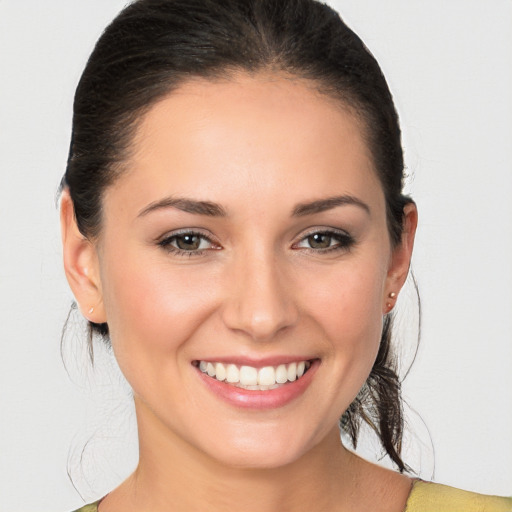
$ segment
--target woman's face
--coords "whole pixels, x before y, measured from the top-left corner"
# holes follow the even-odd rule
[[[357,119],[337,103],[314,91],[305,82],[276,76],[240,76],[230,81],[188,83],[151,108],[137,131],[127,171],[105,192],[102,233],[95,246],[97,265],[87,275],[98,276],[98,300],[92,320],[108,322],[116,359],[134,391],[141,435],[157,432],[228,465],[248,467],[276,467],[296,460],[336,430],[338,419],[357,394],[371,370],[378,349],[388,293],[399,290],[407,271],[409,248],[392,250],[386,225],[385,200]]]

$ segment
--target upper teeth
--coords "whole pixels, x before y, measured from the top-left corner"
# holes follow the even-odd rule
[[[265,388],[294,381],[302,376],[311,364],[309,361],[301,361],[275,366],[269,366],[258,368],[247,366],[238,366],[234,364],[225,364],[218,362],[213,362],[199,361],[199,370],[220,381],[225,381],[233,385],[250,386],[256,386],[256,389],[261,389],[262,385]]]

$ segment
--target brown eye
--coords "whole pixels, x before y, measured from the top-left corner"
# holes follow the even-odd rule
[[[335,251],[347,251],[354,245],[355,241],[349,233],[339,230],[318,230],[320,231],[311,232],[292,247],[295,249],[302,249],[319,254],[326,254]]]
[[[202,237],[192,234],[186,234],[184,235],[176,236],[175,241],[176,247],[181,250],[190,251],[198,250],[201,244]]]
[[[158,245],[165,249],[166,251],[180,255],[186,255],[190,256],[202,254],[204,250],[219,249],[218,245],[213,243],[210,238],[200,233],[192,232],[184,232],[169,236],[158,242]]]
[[[307,241],[310,247],[314,249],[326,249],[330,247],[332,242],[332,235],[325,233],[316,233],[307,237]]]

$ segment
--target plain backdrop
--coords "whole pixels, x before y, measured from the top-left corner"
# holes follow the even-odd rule
[[[413,265],[422,299],[422,336],[417,358],[404,384],[411,427],[406,450],[421,475],[456,486],[486,493],[512,494],[512,6],[511,0],[335,0],[331,2],[374,53],[388,78],[402,121],[409,188],[419,207],[420,223]],[[129,391],[106,354],[99,355],[95,370],[87,362],[79,316],[73,316],[64,351],[70,374],[65,371],[60,352],[61,330],[72,299],[63,274],[55,193],[64,170],[69,143],[72,97],[84,63],[102,29],[125,4],[125,0],[0,0],[0,512],[70,511],[84,503],[68,477],[68,473],[86,501],[99,496],[127,474],[136,462],[136,443]],[[416,340],[414,291],[411,286],[400,299],[401,348],[407,363],[413,357]]]

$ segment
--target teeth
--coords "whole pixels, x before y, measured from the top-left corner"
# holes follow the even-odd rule
[[[229,383],[238,383],[240,379],[239,372],[239,370],[237,366],[233,364],[229,364],[227,368],[226,377],[226,381]]]
[[[253,386],[258,384],[258,372],[256,368],[248,366],[242,366],[240,369],[240,384],[247,386]]]
[[[292,382],[304,375],[311,365],[310,361],[304,361],[294,362],[287,365],[281,364],[276,367],[270,366],[263,367],[259,369],[249,366],[243,366],[239,367],[234,364],[228,364],[200,361],[198,366],[201,371],[211,377],[215,378],[220,381],[225,381],[238,387],[253,390],[263,390],[274,389],[287,382]]]
[[[221,363],[217,363],[215,366],[215,373],[216,379],[220,381],[224,381],[226,378],[226,370],[225,366]]]
[[[210,377],[214,377],[216,374],[215,368],[212,363],[208,362],[207,364],[207,368],[206,369],[207,373]]]
[[[275,375],[275,371],[273,367],[269,366],[261,368],[258,372],[258,384],[261,386],[270,386],[276,383]]]
[[[276,382],[281,384],[287,382],[288,378],[288,372],[286,367],[283,363],[283,365],[279,365],[276,370]]]
[[[295,381],[297,377],[297,367],[296,363],[291,363],[288,367],[288,371],[287,373],[289,382],[290,381]]]

